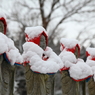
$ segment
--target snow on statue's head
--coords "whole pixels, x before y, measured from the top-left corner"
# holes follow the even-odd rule
[[[86,50],[86,55],[87,57],[91,56],[92,60],[94,60],[95,62],[95,48],[91,47],[88,47]]]
[[[46,47],[48,42],[48,36],[45,29],[41,26],[37,26],[33,27],[26,27],[25,30],[25,40],[28,42],[33,42],[38,45],[43,49],[45,50]]]
[[[76,57],[77,59],[80,55],[80,47],[78,41],[75,39],[73,39],[61,38],[60,43],[61,44],[60,49],[62,52],[64,50],[69,51],[73,53],[74,53],[74,54]]]
[[[0,32],[4,33],[5,35],[6,33],[7,23],[6,22],[4,14],[0,14]]]

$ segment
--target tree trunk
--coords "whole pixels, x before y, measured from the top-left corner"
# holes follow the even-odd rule
[[[25,75],[26,81],[27,91],[27,95],[46,95],[46,82],[48,78],[48,75],[44,74],[34,73],[36,72],[31,71],[30,66],[27,64],[25,67]]]

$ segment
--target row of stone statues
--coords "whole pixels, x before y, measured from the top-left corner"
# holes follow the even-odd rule
[[[13,95],[14,81],[14,74],[16,66],[14,65],[23,65],[25,69],[25,75],[27,90],[27,95],[54,95],[54,90],[55,74],[59,71],[61,75],[62,91],[62,95],[80,95],[80,84],[84,85],[86,80],[90,78],[90,80],[88,83],[89,91],[89,95],[94,95],[94,91],[95,85],[93,77],[93,74],[89,66],[89,73],[88,73],[84,70],[78,77],[78,73],[77,71],[78,69],[74,71],[74,65],[77,69],[77,65],[75,65],[76,63],[80,64],[82,63],[84,64],[84,62],[78,59],[80,51],[80,47],[77,41],[75,40],[69,40],[69,42],[65,39],[63,39],[60,41],[61,45],[61,52],[59,56],[53,52],[53,50],[49,47],[47,46],[48,42],[48,37],[46,31],[43,27],[39,26],[36,27],[27,27],[25,30],[25,39],[26,41],[23,46],[23,52],[22,57],[23,61],[19,61],[14,58],[20,59],[19,58],[19,57],[12,58],[11,53],[6,53],[6,52],[10,51],[11,47],[8,51],[7,50],[1,53],[0,56],[0,95]],[[4,17],[1,17],[0,20],[0,32],[6,34],[6,30],[7,26],[6,21]],[[87,74],[85,75],[81,77],[81,76],[85,73]],[[84,68],[88,66],[84,65],[83,65],[81,66],[85,66]],[[16,53],[14,51],[14,57]],[[81,69],[78,66],[79,70]],[[15,61],[13,60],[11,59],[15,59]],[[0,49],[3,48],[2,46]],[[4,36],[1,34],[0,34],[0,35]],[[93,61],[95,61],[94,58]],[[11,57],[8,56],[10,55]]]

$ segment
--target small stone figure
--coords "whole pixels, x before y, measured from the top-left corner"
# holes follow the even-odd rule
[[[48,88],[47,86],[48,74],[56,73],[59,69],[60,68],[62,67],[62,62],[60,58],[54,53],[50,47],[47,47],[48,38],[47,34],[45,30],[42,26],[37,26],[35,27],[26,27],[25,32],[26,39],[26,43],[23,46],[24,51],[22,55],[24,59],[25,73],[26,82],[27,90],[27,95],[47,95],[48,91],[49,92],[47,88]]]
[[[60,68],[61,74],[62,89],[63,95],[80,95],[80,86],[79,82],[84,80],[88,78],[88,77],[92,77],[89,75],[92,75],[92,72],[90,67],[86,64],[85,63],[83,60],[78,58],[80,54],[80,47],[77,40],[75,39],[70,39],[62,38],[60,41],[61,46],[60,49],[62,52],[59,54],[61,55],[59,55],[63,62],[65,66],[61,69]]]
[[[3,34],[6,34],[6,30],[7,26],[6,21],[4,17],[0,17],[0,33],[1,31],[0,36],[0,95],[13,95],[14,85],[14,76],[15,68],[14,66],[15,62],[21,58],[21,56],[19,53],[20,57],[19,55],[18,59],[16,53],[17,55],[18,51],[14,45],[13,41],[5,35]]]
[[[0,55],[0,85],[1,83],[0,88],[0,95],[13,95],[13,91],[14,79],[14,67],[13,67],[9,64],[8,63],[4,58],[3,55]],[[4,17],[1,17],[0,20],[0,32],[4,33],[5,35],[6,33],[6,28],[7,26],[6,21]]]

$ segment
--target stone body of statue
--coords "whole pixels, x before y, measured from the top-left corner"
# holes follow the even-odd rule
[[[0,56],[0,95],[13,95],[14,80],[14,77],[15,67],[8,63],[4,57],[4,56],[2,53]],[[4,17],[1,17],[0,20],[0,32],[6,34],[6,30],[7,26],[6,21]],[[3,48],[2,46],[1,48]]]

